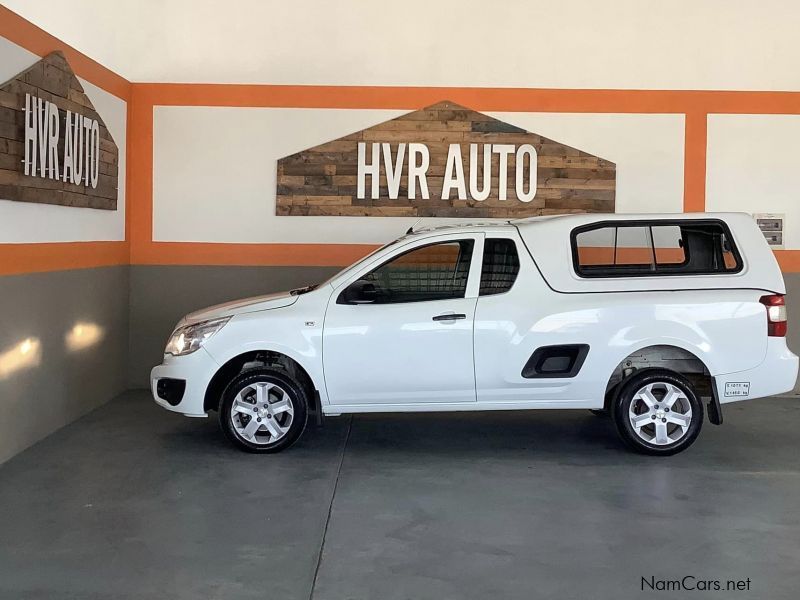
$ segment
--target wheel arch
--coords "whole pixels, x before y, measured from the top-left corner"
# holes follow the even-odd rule
[[[238,374],[250,368],[277,366],[285,370],[298,379],[304,387],[313,403],[309,410],[316,411],[320,409],[319,388],[307,369],[296,359],[284,353],[274,350],[260,349],[258,350],[249,350],[232,357],[222,364],[212,377],[206,389],[204,399],[204,410],[207,412],[211,410],[217,410],[222,393],[230,381]]]
[[[697,349],[687,347],[677,342],[643,344],[636,349],[631,351],[618,362],[610,375],[606,386],[604,408],[609,410],[618,391],[625,380],[635,373],[648,368],[662,368],[679,373],[689,380],[700,397],[709,397],[713,395],[713,378],[711,369],[704,354]]]

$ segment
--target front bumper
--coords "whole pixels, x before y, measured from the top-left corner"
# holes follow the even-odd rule
[[[752,369],[726,374],[715,375],[718,397],[721,404],[783,394],[793,391],[797,382],[800,359],[788,349],[784,338],[769,338],[767,352],[765,358],[760,365]]]
[[[177,357],[166,355],[162,364],[153,368],[150,375],[151,391],[155,402],[160,406],[170,411],[193,417],[203,417],[207,416],[204,406],[205,393],[212,378],[219,368],[218,364],[203,347],[196,351],[185,356]],[[159,383],[161,379],[168,380],[185,381],[185,387],[179,401],[173,405],[165,398],[159,397]],[[162,395],[166,386],[162,383],[161,390]]]

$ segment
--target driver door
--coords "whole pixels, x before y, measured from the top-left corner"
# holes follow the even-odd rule
[[[325,319],[323,334],[323,368],[328,395],[332,405],[415,405],[423,403],[460,403],[476,401],[473,347],[473,327],[483,246],[483,234],[462,234],[436,236],[413,241],[395,249],[391,256],[377,264],[373,263],[355,273],[331,295]]]

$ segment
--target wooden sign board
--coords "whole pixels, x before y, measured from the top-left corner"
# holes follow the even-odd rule
[[[0,199],[17,201],[111,210],[116,210],[118,194],[118,147],[62,53],[53,52],[0,87]]]
[[[612,162],[455,104],[445,101],[335,140],[283,158],[278,161],[276,215],[507,218],[568,213],[597,212],[615,212],[616,165]]]

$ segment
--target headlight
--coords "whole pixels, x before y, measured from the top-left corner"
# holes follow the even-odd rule
[[[170,354],[174,356],[180,356],[192,353],[202,347],[204,343],[218,331],[229,321],[231,317],[223,318],[205,321],[179,328],[174,331],[165,349],[165,354]]]

